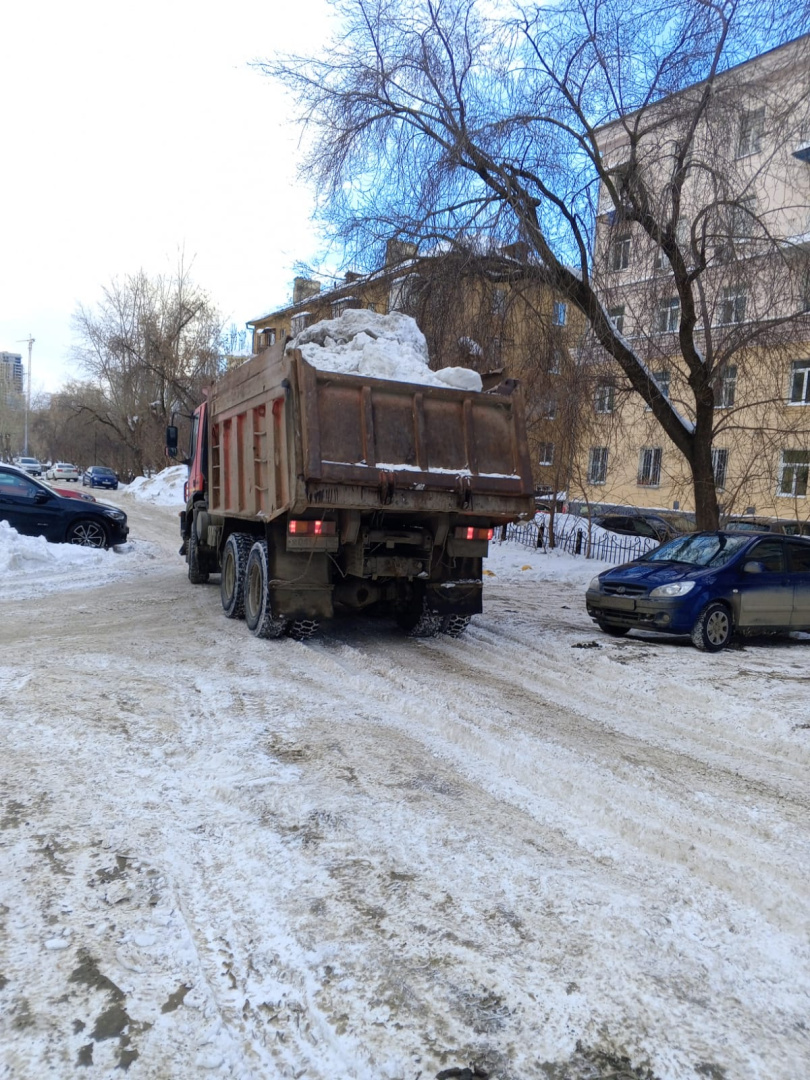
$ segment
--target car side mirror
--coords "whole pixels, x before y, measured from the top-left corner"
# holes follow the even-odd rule
[[[166,453],[169,458],[177,458],[178,442],[178,430],[176,426],[172,425],[166,427]]]
[[[35,503],[40,504],[45,503],[51,500],[52,496],[50,492],[44,490],[38,489],[35,494],[34,499]]]
[[[764,572],[764,567],[761,562],[754,560],[748,560],[743,567],[743,572],[746,573],[758,574]]]

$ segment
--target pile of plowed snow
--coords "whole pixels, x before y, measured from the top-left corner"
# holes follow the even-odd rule
[[[184,504],[183,491],[184,484],[188,477],[188,470],[186,466],[178,465],[167,468],[150,477],[139,476],[130,483],[125,490],[127,495],[131,495],[138,499],[157,505],[173,506]]]
[[[305,360],[317,369],[443,387],[449,387],[476,392],[482,389],[481,376],[472,369],[461,367],[447,367],[437,371],[430,370],[426,339],[413,318],[397,312],[384,315],[365,309],[349,309],[336,319],[320,321],[305,329],[288,344],[288,350],[299,349]]]

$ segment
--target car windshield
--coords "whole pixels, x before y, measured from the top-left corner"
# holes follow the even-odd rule
[[[104,467],[96,467],[92,470],[96,475],[111,476],[115,475],[112,469]]]
[[[642,557],[644,561],[674,561],[700,567],[719,567],[728,562],[739,550],[750,542],[750,535],[729,536],[721,533],[707,534],[692,534],[676,538]]]

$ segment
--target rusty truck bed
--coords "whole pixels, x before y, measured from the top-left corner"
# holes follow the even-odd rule
[[[507,521],[533,512],[533,489],[521,394],[480,393],[324,371],[309,365],[297,351],[286,355],[278,345],[226,375],[211,391],[210,509],[215,513],[270,519],[290,509],[298,513],[315,506],[365,510],[384,507],[403,512],[465,512]]]

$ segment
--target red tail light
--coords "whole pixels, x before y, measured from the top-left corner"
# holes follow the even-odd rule
[[[494,532],[493,528],[478,528],[474,527],[456,526],[454,535],[456,539],[467,540],[487,541],[492,539]]]
[[[330,536],[336,534],[336,522],[332,521],[316,520],[290,520],[288,526],[288,531],[290,535]]]

